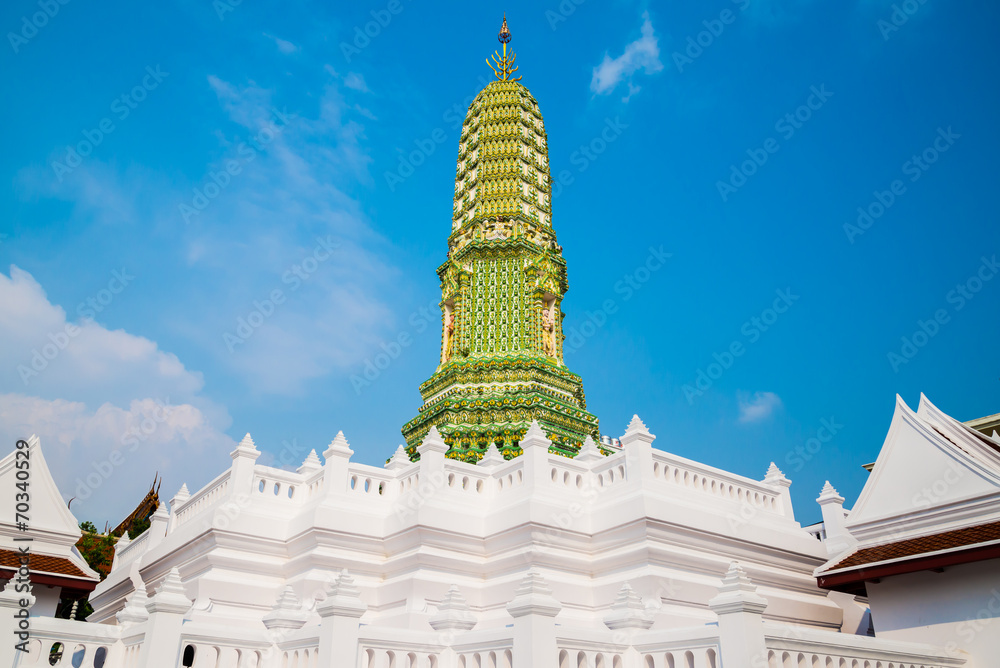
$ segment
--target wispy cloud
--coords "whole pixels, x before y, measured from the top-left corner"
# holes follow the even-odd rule
[[[10,362],[0,367],[0,441],[7,443],[38,434],[60,490],[67,497],[76,496],[73,511],[100,524],[121,519],[145,492],[155,470],[167,477],[170,487],[186,481],[196,486],[206,482],[210,472],[223,468],[234,443],[223,431],[230,424],[229,413],[200,394],[204,384],[201,374],[187,369],[177,356],[163,350],[152,340],[120,330],[109,330],[89,317],[94,312],[89,301],[81,302],[82,317],[68,317],[64,309],[51,303],[41,285],[27,272],[13,266],[8,276],[0,272],[0,347]],[[127,269],[115,283],[95,294],[94,303],[113,309],[113,290],[130,291]],[[198,461],[197,471],[189,464]]]
[[[626,45],[623,54],[613,59],[609,53],[605,53],[604,59],[593,71],[591,90],[598,95],[609,94],[625,81],[629,84],[629,90],[623,101],[627,102],[640,88],[632,83],[632,76],[637,72],[641,71],[648,75],[661,71],[664,67],[659,58],[660,53],[657,39],[648,12],[644,12],[640,38]]]
[[[291,42],[280,38],[265,32],[263,35],[273,41],[281,53],[290,54],[298,51],[298,46]]]
[[[738,398],[739,415],[738,422],[743,423],[754,423],[764,421],[783,405],[779,396],[772,392],[756,392],[751,395],[747,393],[739,393]]]
[[[187,182],[135,163],[126,167],[94,158],[58,185],[45,167],[32,167],[21,170],[17,182],[22,198],[53,197],[74,203],[72,219],[76,225],[141,223],[164,240],[158,254],[173,256],[187,266],[177,285],[196,284],[194,304],[164,303],[157,312],[162,325],[187,342],[214,356],[216,363],[243,380],[246,390],[255,395],[302,395],[308,382],[357,367],[397,326],[389,304],[398,298],[397,271],[386,259],[392,243],[374,231],[353,191],[371,182],[369,153],[364,125],[375,115],[349,98],[360,95],[330,71],[331,79],[317,91],[318,109],[307,115],[278,105],[275,90],[249,80],[232,81],[209,75],[205,83],[219,101],[215,115],[217,144],[206,156],[206,162]],[[276,288],[284,291],[288,299],[247,342],[232,353],[223,338]],[[179,214],[179,205],[192,206],[195,189],[200,192],[236,158],[240,168],[188,222]],[[297,284],[294,271],[312,252],[318,240],[330,237],[339,245],[335,257]],[[277,124],[281,131],[267,133],[264,143],[254,144],[251,139]],[[290,120],[275,122],[278,111]],[[123,401],[150,394],[122,396]]]
[[[354,90],[361,92],[370,92],[370,91],[362,74],[351,72],[345,77],[344,85]]]

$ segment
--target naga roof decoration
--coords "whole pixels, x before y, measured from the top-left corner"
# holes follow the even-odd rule
[[[496,80],[487,85],[470,104],[460,136],[452,226],[447,259],[437,270],[441,282],[442,340],[439,364],[431,378],[419,387],[424,403],[418,416],[402,427],[408,456],[417,459],[416,447],[434,425],[449,446],[448,456],[476,463],[492,443],[508,458],[520,454],[519,442],[532,420],[538,420],[553,443],[552,452],[574,457],[587,435],[599,440],[598,419],[587,411],[581,378],[564,366],[561,302],[568,288],[566,264],[551,224],[551,180],[547,152],[547,138],[537,102],[515,74],[514,55],[506,55],[511,35],[505,19],[499,37],[504,55],[494,54]]]

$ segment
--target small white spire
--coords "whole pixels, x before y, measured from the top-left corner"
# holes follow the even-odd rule
[[[189,499],[191,496],[185,482],[179,490],[178,490],[170,501],[170,508],[176,513],[179,506]]]
[[[816,502],[822,506],[831,503],[843,504],[844,499],[831,484],[827,479]]]
[[[767,484],[789,487],[791,482],[776,465],[774,462],[771,462],[768,468],[763,481]]]
[[[604,618],[604,623],[610,629],[614,630],[632,628],[645,630],[650,628],[654,621],[652,617],[645,609],[639,596],[633,589],[627,581],[621,588],[611,608],[611,612]]]
[[[254,442],[249,432],[243,437],[243,438],[235,449],[230,453],[232,458],[236,459],[241,457],[255,459],[260,456],[260,452],[256,447]]]
[[[309,613],[303,610],[300,602],[291,586],[285,586],[277,598],[269,613],[263,616],[262,620],[267,629],[299,629],[308,621]]]
[[[552,595],[552,591],[542,575],[532,567],[528,572],[517,588],[513,599],[505,606],[509,614],[516,618],[531,614],[552,617],[556,616],[562,609],[562,604]]]
[[[350,617],[361,617],[367,609],[367,605],[360,599],[360,592],[348,571],[345,567],[328,591],[325,599],[316,606],[316,610],[321,617],[328,617],[334,615]]]
[[[322,463],[315,449],[311,449],[309,453],[298,468],[296,473],[302,473],[308,471],[313,471],[322,468]]]
[[[389,462],[386,464],[386,468],[390,470],[398,470],[410,466],[412,463],[409,458],[403,445],[399,445]]]
[[[605,456],[601,451],[592,437],[589,434],[585,439],[581,447],[574,460],[583,463],[603,460]]]
[[[634,414],[625,432],[621,438],[623,448],[627,448],[629,444],[637,442],[650,444],[655,440],[655,436],[651,433],[637,414]]]
[[[436,426],[432,426],[423,439],[421,443],[417,448],[417,452],[423,457],[427,453],[438,452],[442,454],[447,452],[449,448],[441,436]]]
[[[520,440],[519,444],[523,451],[526,451],[533,447],[545,448],[546,452],[552,444],[551,440],[547,436],[536,419],[532,421],[526,433]]]
[[[16,578],[11,577],[0,592],[0,608],[4,607],[9,608],[21,606],[21,601],[27,598],[28,608],[30,608],[34,605],[36,598],[32,593],[33,585],[29,574],[27,583],[20,583],[16,582]],[[15,587],[26,587],[26,591],[17,591]]]
[[[457,586],[452,584],[442,602],[438,607],[438,613],[429,619],[429,623],[436,631],[451,630],[460,630],[465,631],[470,630],[477,624],[477,619],[470,610],[466,600]]]
[[[639,431],[648,433],[648,429],[644,423],[637,414],[634,414],[631,420],[626,429],[626,433]]]
[[[170,514],[166,504],[161,502],[158,506],[156,510],[150,517],[151,522],[158,520],[163,521],[169,520]]]
[[[490,467],[505,463],[505,459],[498,449],[495,443],[491,443],[478,463],[479,466]]]
[[[761,614],[768,604],[767,600],[755,592],[757,588],[752,582],[747,574],[737,561],[732,561],[726,573],[718,590],[718,595],[709,600],[709,607],[718,614],[723,614],[737,612],[745,612]]]
[[[354,453],[342,431],[338,431],[338,433],[323,454],[328,463],[332,458],[337,457],[349,459]]]
[[[154,596],[147,601],[146,608],[150,614],[161,612],[180,614],[185,613],[191,606],[191,601],[187,597],[177,567],[172,567],[155,592]]]
[[[148,601],[148,597],[145,588],[140,579],[140,584],[126,599],[126,604],[123,609],[115,615],[119,625],[127,626],[144,622],[148,619],[149,613],[146,607]]]

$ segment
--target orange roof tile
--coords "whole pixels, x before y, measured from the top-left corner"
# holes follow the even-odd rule
[[[97,580],[85,573],[71,561],[66,558],[32,553],[30,557],[29,568],[32,573],[49,573]],[[21,566],[20,556],[17,551],[0,548],[0,568],[17,569]]]
[[[1000,521],[991,523],[893,542],[881,545],[860,549],[826,571],[827,572],[891,560],[917,556],[924,554],[961,547],[970,547],[977,544],[1000,540]]]

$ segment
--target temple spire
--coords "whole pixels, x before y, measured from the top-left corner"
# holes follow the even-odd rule
[[[513,78],[513,74],[517,71],[518,67],[513,63],[516,59],[516,54],[512,51],[509,60],[507,54],[507,46],[511,39],[511,34],[508,27],[505,14],[504,14],[502,26],[498,36],[498,40],[503,46],[503,50],[502,57],[498,51],[493,54],[493,64],[488,58],[486,61],[493,71],[499,81],[519,81],[522,77]]]

